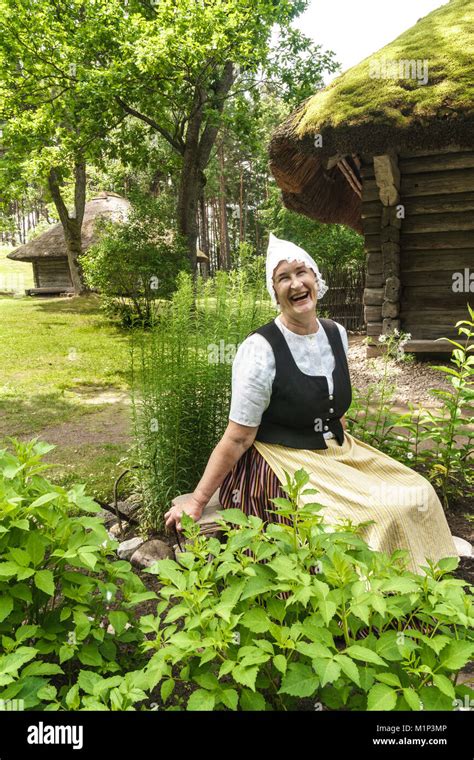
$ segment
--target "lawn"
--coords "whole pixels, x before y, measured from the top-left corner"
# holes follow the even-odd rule
[[[97,297],[51,298],[9,297],[0,297],[0,436],[16,436],[23,440],[36,435],[58,447],[47,457],[55,466],[50,477],[63,485],[78,481],[88,481],[88,490],[98,498],[110,498],[114,479],[121,470],[116,464],[126,453],[130,443],[129,354],[127,334],[107,322],[100,310]]]

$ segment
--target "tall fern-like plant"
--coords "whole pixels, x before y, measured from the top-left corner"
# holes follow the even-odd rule
[[[205,281],[199,277],[195,283],[187,273],[180,273],[177,289],[171,301],[163,305],[158,321],[148,333],[132,336],[133,397],[136,449],[139,465],[139,477],[143,496],[142,525],[144,530],[163,528],[163,513],[168,510],[172,497],[193,490],[201,477],[211,453],[227,426],[231,395],[232,361],[238,346],[252,330],[270,320],[275,315],[263,286],[250,284],[245,274],[218,272],[216,277]]]

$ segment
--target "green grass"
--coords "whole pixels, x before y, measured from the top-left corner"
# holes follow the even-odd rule
[[[32,263],[13,261],[7,258],[7,254],[14,249],[12,246],[0,246],[0,292],[9,291],[23,294],[26,289],[34,286]]]
[[[125,454],[130,443],[129,411],[122,398],[113,403],[93,403],[95,395],[105,391],[122,393],[129,388],[129,358],[128,335],[108,322],[100,311],[97,296],[69,298],[29,298],[0,297],[0,438],[11,436],[26,438],[37,436],[46,441],[48,428],[57,447],[48,457],[48,461],[57,464],[54,472],[56,482],[67,484],[79,479],[92,484],[90,491],[96,495],[110,495],[116,471],[116,462]]]

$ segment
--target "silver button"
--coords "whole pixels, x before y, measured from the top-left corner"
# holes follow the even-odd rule
[[[328,431],[329,427],[328,429],[328,426],[324,426],[324,431]]]
[[[333,395],[329,395],[329,399],[332,400],[333,400],[334,396]]]
[[[334,409],[332,408],[330,408],[329,411],[330,413],[334,413]]]

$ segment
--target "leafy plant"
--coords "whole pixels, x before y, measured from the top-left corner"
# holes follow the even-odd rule
[[[228,411],[230,402],[232,362],[239,344],[256,327],[269,320],[274,313],[262,284],[253,287],[242,272],[219,272],[214,279],[205,281],[199,277],[194,285],[190,276],[182,272],[178,280],[178,288],[171,301],[162,311],[160,322],[149,333],[133,335],[132,357],[134,414],[136,442],[136,460],[141,466],[139,471],[143,496],[142,527],[160,528],[171,497],[192,490],[202,474],[211,453],[228,424]]]
[[[99,289],[105,311],[113,317],[119,317],[124,326],[149,326],[158,317],[160,301],[170,297],[175,288],[177,275],[180,270],[189,270],[185,244],[174,232],[175,223],[171,206],[172,199],[165,193],[155,198],[135,192],[129,218],[123,223],[119,224],[100,219],[97,224],[102,233],[101,239],[80,258],[88,286]]]
[[[406,464],[419,469],[437,486],[446,510],[452,498],[470,495],[474,484],[474,476],[468,460],[472,457],[472,443],[474,436],[472,425],[474,419],[472,415],[474,360],[472,338],[474,334],[474,310],[468,306],[470,319],[457,322],[459,334],[468,336],[466,345],[447,338],[454,347],[451,357],[451,366],[436,365],[432,368],[442,372],[450,379],[451,389],[430,389],[430,393],[441,400],[443,406],[438,410],[415,408],[413,404],[408,404],[409,411],[401,414],[394,411],[392,405],[396,385],[390,382],[390,357],[400,360],[404,356],[403,347],[407,337],[404,333],[386,337],[382,376],[379,383],[368,387],[364,392],[354,391],[354,399],[348,416],[351,434],[382,450]]]
[[[472,587],[448,574],[458,566],[458,557],[448,557],[435,564],[429,561],[419,576],[406,570],[406,551],[400,550],[389,556],[371,550],[358,534],[361,528],[349,521],[331,526],[325,524],[320,505],[301,499],[315,493],[314,489],[305,489],[310,476],[302,469],[286,482],[287,499],[274,499],[276,512],[289,519],[289,524],[267,524],[234,508],[222,512],[223,542],[199,534],[199,527],[187,515],[182,518],[187,545],[176,561],[162,560],[147,570],[162,582],[157,614],[141,618],[142,632],[149,636],[143,647],[153,652],[145,672],[151,684],[160,682],[161,702],[169,709],[180,709],[180,701],[174,697],[177,684],[192,684],[194,690],[187,700],[186,710],[293,710],[306,698],[333,709],[366,710],[452,710],[460,699],[474,697],[474,690],[457,683],[457,675],[474,654]],[[364,641],[356,636],[363,626],[369,630]]]
[[[27,709],[50,701],[53,710],[57,689],[48,679],[60,675],[67,684],[76,679],[78,665],[90,668],[101,674],[114,674],[128,667],[133,658],[128,651],[131,645],[135,650],[143,637],[135,624],[133,609],[138,602],[155,597],[154,593],[147,590],[128,562],[110,560],[117,542],[110,540],[102,520],[94,515],[100,508],[85,494],[84,485],[77,485],[67,491],[49,482],[42,474],[49,466],[40,460],[53,446],[34,440],[24,443],[11,439],[14,451],[0,450],[0,696],[1,700],[22,699]]]

